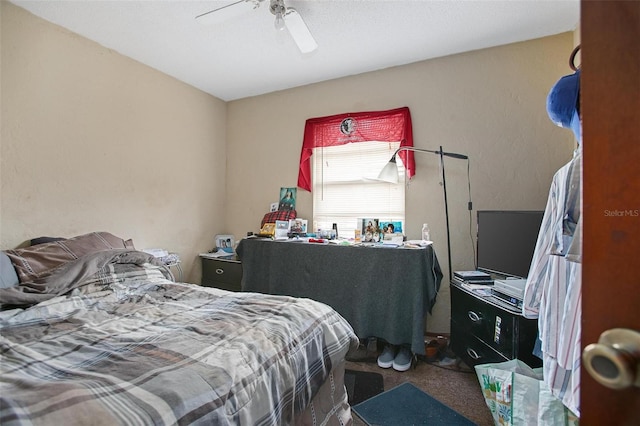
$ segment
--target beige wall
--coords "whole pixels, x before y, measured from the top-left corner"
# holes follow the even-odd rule
[[[0,249],[13,248],[36,236],[72,236],[95,230],[108,231],[124,238],[132,238],[138,249],[160,247],[178,252],[183,259],[186,279],[199,282],[199,261],[196,254],[211,249],[215,233],[224,233],[224,217],[226,138],[226,103],[95,43],[38,18],[4,0],[0,6],[2,12],[1,123],[1,164]]]
[[[101,229],[135,241],[137,248],[162,247],[179,252],[185,262],[186,280],[199,283],[200,269],[196,254],[212,247],[214,234],[231,233],[239,237],[256,230],[270,203],[276,201],[280,186],[295,186],[305,119],[352,111],[380,110],[408,106],[412,112],[415,147],[465,153],[471,158],[472,220],[475,228],[475,209],[543,209],[553,173],[570,158],[573,145],[571,134],[550,124],[545,111],[546,93],[559,77],[570,72],[566,62],[574,44],[572,33],[441,58],[231,102],[227,104],[119,54],[33,16],[6,2],[1,2],[1,41],[0,248],[12,248],[37,235],[70,236]],[[443,201],[437,157],[416,153],[417,174],[408,187],[406,199],[406,229],[409,238],[418,238],[422,222],[429,222],[441,265],[447,267]],[[445,159],[452,237],[453,269],[473,268],[465,161]],[[428,319],[429,331],[449,332],[449,288],[445,279],[433,316]],[[302,218],[312,218],[311,194],[300,190],[297,209]]]
[[[567,34],[451,56],[231,102],[228,107],[227,132],[228,143],[227,228],[238,237],[257,230],[262,216],[277,198],[280,186],[296,186],[304,123],[307,118],[350,112],[387,109],[408,106],[412,113],[415,147],[435,149],[442,145],[444,150],[467,154],[471,161],[470,173],[473,207],[471,228],[475,230],[475,210],[494,209],[544,209],[551,179],[555,171],[570,159],[574,143],[570,132],[556,127],[548,119],[545,106],[546,95],[558,78],[571,72],[567,61],[573,46],[573,34]],[[419,238],[422,222],[429,222],[440,263],[448,276],[443,195],[439,180],[438,158],[432,155],[416,154],[417,174],[406,190],[406,232],[409,238]],[[474,267],[469,218],[466,162],[453,159],[445,159],[451,230],[453,270]],[[429,331],[448,332],[450,311],[448,283],[445,278],[433,316],[427,321]],[[312,214],[311,194],[299,189],[297,205],[298,215],[311,220]]]

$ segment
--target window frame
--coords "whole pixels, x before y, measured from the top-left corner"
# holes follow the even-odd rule
[[[355,229],[361,227],[357,219],[374,218],[382,222],[400,222],[404,231],[405,215],[405,186],[406,172],[401,160],[397,162],[399,177],[398,183],[394,184],[378,180],[377,176],[401,145],[400,141],[364,141],[328,147],[318,147],[313,149],[312,162],[313,231],[330,229],[337,223],[339,238],[353,238]]]

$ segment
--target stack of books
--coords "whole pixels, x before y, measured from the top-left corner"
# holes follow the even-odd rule
[[[488,273],[482,271],[476,270],[471,271],[455,271],[454,276],[459,280],[466,283],[475,284],[482,284],[491,285],[493,282],[492,276]]]

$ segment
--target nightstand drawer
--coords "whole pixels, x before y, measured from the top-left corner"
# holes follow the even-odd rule
[[[233,259],[207,258],[201,255],[202,263],[202,280],[201,284],[204,286],[214,287],[232,291],[241,291],[242,269],[242,265],[240,261]]]

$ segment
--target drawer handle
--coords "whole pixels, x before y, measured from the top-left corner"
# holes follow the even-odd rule
[[[220,268],[217,268],[215,271],[216,274],[221,275],[224,273],[224,270]]]
[[[477,322],[481,321],[481,316],[476,313],[473,311],[468,311],[468,316],[473,322]]]
[[[481,358],[481,354],[480,356],[476,351],[471,348],[467,348],[466,351],[469,356],[470,357],[475,360],[477,360]]]

